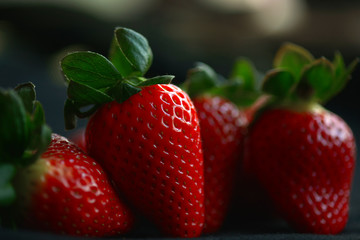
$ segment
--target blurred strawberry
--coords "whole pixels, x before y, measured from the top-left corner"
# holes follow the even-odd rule
[[[183,87],[189,94],[194,104],[200,120],[200,125],[202,144],[204,156],[205,182],[205,222],[204,233],[212,233],[218,231],[225,219],[234,193],[237,179],[240,172],[240,165],[243,152],[243,148],[242,144],[248,122],[247,116],[240,107],[251,105],[259,96],[255,89],[255,83],[254,70],[250,62],[244,59],[239,59],[236,63],[232,74],[229,80],[225,80],[206,64],[199,63],[193,68],[188,71],[188,75]],[[252,118],[252,114],[249,110],[248,118]],[[237,103],[239,107],[229,100],[229,99]]]
[[[266,191],[277,209],[292,227],[301,232],[324,234],[335,234],[341,232],[344,228],[348,218],[350,190],[353,176],[355,161],[355,141],[351,130],[344,120],[335,114],[327,110],[319,104],[327,101],[344,87],[357,62],[353,62],[347,69],[340,54],[336,54],[333,63],[323,57],[315,60],[309,52],[298,46],[291,44],[285,44],[278,52],[274,60],[275,69],[269,72],[266,76],[263,87],[265,92],[272,95],[272,99],[256,118],[251,128],[247,144],[247,162],[261,185]]]
[[[72,143],[63,137],[53,134],[50,142],[51,131],[45,123],[44,114],[40,103],[36,101],[34,87],[30,82],[19,86],[14,90],[0,90],[1,103],[8,106],[1,118],[1,126],[6,123],[14,122],[16,128],[2,128],[1,137],[4,144],[13,144],[10,150],[2,149],[5,157],[1,159],[0,171],[2,172],[1,179],[9,174],[4,171],[12,172],[13,178],[13,186],[9,180],[7,189],[11,189],[13,196],[5,195],[11,191],[1,188],[0,201],[1,205],[8,205],[12,203],[11,207],[12,211],[5,211],[8,216],[1,216],[10,220],[14,214],[19,225],[28,228],[47,231],[55,233],[82,236],[111,236],[121,234],[130,230],[133,221],[133,217],[127,208],[118,198],[102,168],[91,158],[86,155]]]

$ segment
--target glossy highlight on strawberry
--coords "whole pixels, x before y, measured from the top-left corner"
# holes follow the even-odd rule
[[[178,237],[195,237],[200,236],[204,223],[204,195],[203,158],[201,146],[199,121],[193,104],[185,92],[170,83],[174,76],[166,75],[149,78],[143,77],[152,63],[152,52],[145,37],[129,28],[115,28],[113,41],[110,50],[109,59],[99,54],[91,52],[75,52],[64,57],[60,63],[68,84],[68,96],[64,108],[66,128],[70,129],[75,127],[77,118],[90,117],[86,130],[86,145],[87,152],[104,166],[105,170],[109,172],[114,183],[126,200],[136,209],[138,213],[145,216],[156,225],[164,235]]]
[[[133,217],[130,211],[119,199],[105,173],[98,163],[86,155],[72,143],[65,138],[53,133],[51,142],[47,151],[42,154],[40,159],[35,163],[20,171],[15,179],[15,185],[18,196],[17,204],[19,208],[17,218],[20,225],[28,228],[53,232],[54,233],[78,236],[113,236],[126,233],[130,230],[133,224]]]

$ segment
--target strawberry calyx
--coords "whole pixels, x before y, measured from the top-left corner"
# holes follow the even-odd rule
[[[141,91],[142,87],[157,84],[168,84],[175,77],[171,75],[166,75],[149,78],[143,77],[151,65],[153,57],[151,49],[146,38],[140,34],[130,29],[119,27],[115,29],[112,43],[110,48],[109,59],[97,53],[87,51],[70,53],[61,60],[61,68],[68,86],[67,93],[67,98],[64,109],[65,123],[66,129],[73,129],[76,125],[76,117],[80,118],[84,118],[93,114],[102,104],[116,100],[117,102],[122,103],[133,95]]]
[[[316,59],[305,49],[297,45],[290,43],[285,43],[278,51],[275,56],[274,63],[274,68],[266,74],[263,82],[262,89],[265,93],[272,95],[273,101],[278,102],[317,102],[323,104],[330,99],[344,88],[358,62],[357,58],[346,68],[342,55],[336,52],[333,62],[323,57]]]
[[[39,157],[47,148],[51,140],[51,129],[46,125],[44,112],[42,106],[36,99],[35,87],[31,82],[18,85],[15,89],[7,90],[0,88],[0,108],[2,114],[0,120],[0,183],[0,207],[8,206],[15,200],[16,196],[12,181],[19,168],[28,166],[35,162]]]
[[[261,74],[257,71],[252,62],[245,58],[238,58],[235,62],[228,78],[226,78],[217,73],[209,65],[200,62],[195,64],[195,67],[189,70],[187,74],[187,78],[182,87],[189,95],[189,96],[193,98],[200,95],[204,95],[221,96],[231,101],[240,107],[247,107],[253,104],[261,94],[260,87]]]

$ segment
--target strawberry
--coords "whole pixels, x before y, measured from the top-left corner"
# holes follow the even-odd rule
[[[83,236],[114,236],[129,231],[132,225],[133,219],[131,212],[119,199],[102,168],[91,158],[67,139],[56,134],[52,134],[49,147],[50,129],[45,125],[43,113],[41,106],[38,102],[34,114],[30,116],[33,107],[31,105],[35,98],[34,86],[30,83],[17,87],[17,92],[22,96],[24,103],[14,106],[24,112],[26,104],[28,113],[26,118],[33,119],[33,122],[25,122],[26,126],[18,126],[24,129],[38,129],[30,133],[29,137],[33,139],[41,139],[35,143],[41,147],[35,156],[29,159],[26,155],[34,152],[30,151],[23,157],[19,159],[9,158],[9,162],[16,169],[16,173],[12,181],[16,199],[14,206],[16,213],[16,219],[19,225],[27,228],[48,231],[60,234]],[[12,91],[8,94],[4,91],[3,96],[13,94],[14,98],[6,102],[16,101],[19,96]],[[21,120],[19,115],[11,115],[12,120]],[[19,163],[23,166],[18,167]],[[24,138],[26,133],[23,133]]]
[[[221,78],[212,68],[205,64],[199,63],[193,68],[188,71],[188,76],[183,86],[189,93],[198,114],[200,121],[201,137],[204,157],[205,197],[205,220],[204,233],[213,233],[219,230],[225,220],[235,188],[236,176],[240,170],[238,169],[243,151],[242,150],[242,145],[245,132],[248,121],[245,112],[228,99],[230,99],[240,105],[250,105],[258,96],[251,81],[255,80],[254,76],[250,77],[243,74],[246,70],[247,75],[254,74],[254,70],[249,61],[242,59],[236,62],[232,75],[228,81],[220,81]]]
[[[226,215],[234,189],[235,176],[237,175],[237,169],[241,153],[241,148],[243,137],[243,133],[247,121],[245,116],[234,104],[227,100],[220,97],[199,97],[193,100],[196,109],[199,115],[201,131],[201,136],[204,156],[205,198],[205,222],[204,233],[210,233],[215,232],[221,227]]]
[[[29,228],[50,231],[55,233],[82,236],[112,236],[122,234],[127,232],[131,229],[133,221],[133,217],[130,211],[118,197],[101,166],[72,143],[65,138],[56,134],[52,134],[52,140],[48,148],[35,163],[20,171],[18,175],[15,179],[15,186],[18,194],[20,210],[19,217],[22,224]]]
[[[278,211],[297,231],[310,233],[325,234],[335,234],[341,232],[344,228],[348,218],[350,190],[353,176],[355,160],[355,141],[351,130],[342,118],[320,106],[319,102],[325,102],[341,90],[356,64],[355,60],[347,69],[340,54],[336,54],[333,63],[324,58],[315,60],[311,54],[301,47],[291,44],[285,44],[278,52],[275,58],[274,64],[276,68],[267,74],[264,81],[263,90],[273,96],[268,105],[261,110],[252,126],[246,143],[248,152],[246,161],[251,165],[251,170],[267,193]]]
[[[64,73],[69,83],[68,92],[68,99],[65,104],[65,117],[68,127],[73,127],[75,116],[82,117],[91,116],[86,129],[86,147],[89,154],[100,162],[110,174],[116,185],[135,209],[157,225],[164,234],[177,237],[196,237],[200,235],[204,225],[203,159],[198,118],[194,106],[185,92],[170,83],[173,76],[163,76],[147,79],[142,76],[150,66],[152,58],[151,50],[145,38],[140,34],[125,28],[117,28],[110,54],[110,61],[100,55],[89,52],[81,52],[70,54],[63,59],[61,64]],[[81,107],[93,107],[86,112],[82,112]]]

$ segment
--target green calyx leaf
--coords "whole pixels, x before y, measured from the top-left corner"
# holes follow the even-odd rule
[[[151,65],[153,57],[151,49],[146,38],[140,34],[130,29],[119,27],[115,29],[114,38],[111,45],[109,57],[111,61],[116,67],[123,77],[136,76],[143,76],[147,71]]]
[[[172,80],[175,77],[171,75],[162,75],[164,76],[159,76],[148,79],[141,77],[132,77],[120,82],[111,88],[108,92],[109,95],[113,96],[116,101],[120,103],[124,102],[125,101],[133,95],[134,95],[141,91],[142,87],[151,86],[151,85],[160,84],[169,84]]]
[[[244,58],[240,58],[235,61],[235,62],[233,66],[232,71],[230,74],[229,78],[231,81],[235,81],[241,84],[243,89],[246,91],[255,91],[253,90],[257,88],[257,72],[251,61],[248,60]]]
[[[109,59],[99,54],[92,52],[74,52],[64,57],[61,62],[61,67],[68,86],[67,94],[68,98],[65,103],[64,110],[65,126],[67,130],[76,127],[76,117],[83,118],[87,117],[94,113],[102,104],[116,100],[119,104],[141,91],[141,87],[157,84],[169,84],[174,77],[170,75],[159,76],[148,79],[143,76],[150,67],[153,58],[151,49],[145,37],[135,31],[125,28],[116,28],[110,51]]]
[[[46,125],[44,112],[42,106],[36,99],[35,86],[31,83],[26,83],[18,86],[14,89],[6,90],[0,88],[0,157],[0,206],[4,206],[9,204],[15,199],[15,193],[11,181],[17,169],[21,167],[25,167],[35,162],[39,157],[47,148],[51,140],[51,129]]]
[[[262,87],[263,91],[272,95],[280,100],[282,99],[286,101],[302,101],[325,102],[343,89],[352,72],[359,61],[355,59],[347,68],[345,65],[342,56],[337,52],[332,63],[324,57],[315,60],[308,51],[301,47],[293,44],[287,43],[277,52],[274,62],[275,68],[267,73],[264,83]]]
[[[208,91],[208,94],[215,96],[220,96],[229,100],[235,104],[236,105],[242,107],[246,107],[250,106],[258,99],[261,94],[259,92],[251,91],[244,90],[242,87],[243,85],[236,81],[232,81],[234,82],[227,82],[217,87],[215,87]]]
[[[289,95],[294,89],[295,85],[295,79],[292,73],[286,70],[282,69],[278,69],[271,71],[265,76],[262,88],[265,93],[281,98],[284,98]]]
[[[40,103],[35,100],[35,87],[31,82],[17,86],[14,90],[6,90],[0,89],[0,107],[2,114],[0,120],[0,155],[2,156],[0,160],[1,163],[10,163],[23,166],[27,166],[37,159],[42,152],[46,149],[51,139],[51,130],[46,124],[43,109]]]
[[[295,78],[295,79],[299,79],[303,68],[314,60],[314,57],[305,49],[297,45],[290,43],[285,43],[278,51],[275,56],[274,61],[274,67],[277,68],[281,68],[287,70],[292,73]]]
[[[4,163],[8,163],[15,159],[20,159],[24,152],[26,148],[30,138],[29,134],[28,118],[26,110],[24,105],[19,95],[18,96],[14,90],[8,90],[0,89],[0,109],[1,113],[0,122],[0,162]]]
[[[354,71],[359,62],[359,59],[357,58],[350,63],[348,67],[347,68],[345,64],[342,56],[341,53],[337,52],[336,51],[335,56],[333,61],[334,73],[334,80],[331,88],[328,95],[324,97],[324,101],[326,101],[332,97],[333,96],[339,93],[346,85],[348,81],[351,77],[352,72]]]
[[[241,107],[247,107],[252,105],[262,94],[260,89],[263,79],[262,74],[258,72],[253,63],[249,60],[245,58],[241,57],[241,58],[236,59],[229,77],[229,80],[221,86],[218,91],[222,92],[222,94],[237,105]]]
[[[112,63],[102,55],[92,52],[74,52],[64,57],[61,61],[61,68],[68,82],[72,81],[81,84],[97,89],[101,89],[106,88],[115,84],[118,80],[122,79],[121,75]]]
[[[187,78],[182,87],[192,98],[201,95],[207,95],[220,96],[229,100],[239,106],[244,107],[251,106],[261,94],[259,86],[260,75],[250,61],[244,58],[240,58],[236,60],[230,75],[228,79],[226,79],[217,73],[209,66],[203,63],[197,63],[196,66],[188,71]]]
[[[219,84],[219,81],[217,73],[209,66],[207,64],[199,62],[200,63],[196,63],[195,67],[189,70],[187,74],[187,78],[183,85],[184,90],[188,93],[190,97],[195,97],[202,94],[206,93],[206,91],[213,88]]]
[[[14,89],[19,96],[21,98],[24,105],[26,111],[30,113],[33,111],[36,97],[35,86],[30,82],[16,86]]]
[[[140,87],[151,86],[149,85],[164,84],[170,84],[174,77],[173,75],[161,75],[163,76],[158,76],[144,80],[138,83],[136,86]]]
[[[15,190],[14,189],[11,183],[12,180],[15,175],[16,170],[14,166],[11,164],[1,164],[0,162],[0,207],[4,207],[9,205],[15,200],[16,196]]]
[[[111,89],[110,94],[113,95],[117,102],[121,103],[125,101],[133,95],[138,93],[142,90],[141,89],[132,84],[130,81],[124,81],[122,82],[121,82],[116,85]]]
[[[304,68],[299,84],[297,88],[297,93],[301,98],[305,99],[311,97],[320,100],[325,98],[330,92],[332,86],[332,82],[334,79],[334,71],[332,63],[328,60],[324,58],[319,58],[321,59],[316,60],[309,65]]]

